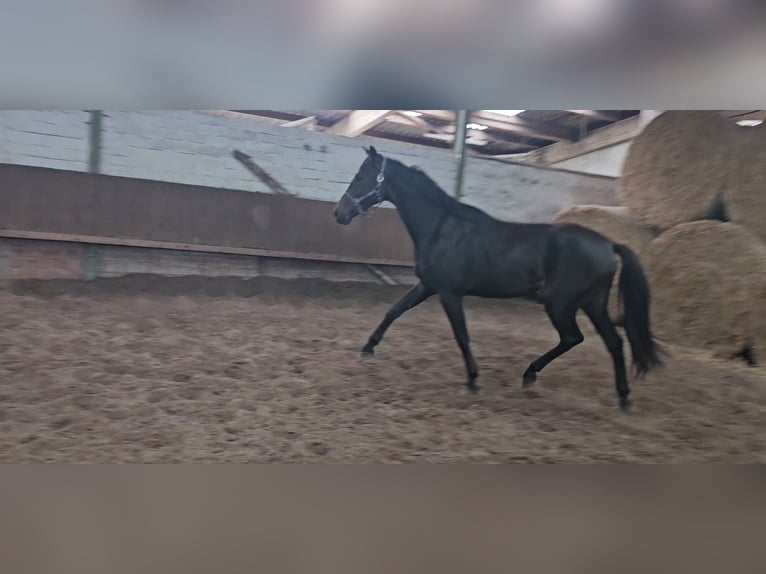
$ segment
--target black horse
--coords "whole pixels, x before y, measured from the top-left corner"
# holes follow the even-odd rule
[[[607,301],[617,266],[616,254],[623,261],[618,291],[625,311],[622,320],[631,348],[634,370],[639,377],[661,363],[661,352],[651,333],[649,317],[650,293],[647,280],[637,257],[627,246],[615,243],[592,230],[575,224],[531,224],[500,221],[449,196],[422,171],[381,155],[371,146],[355,177],[335,208],[336,222],[346,225],[385,200],[395,205],[415,247],[415,272],[420,282],[391,307],[362,350],[362,354],[371,355],[392,323],[405,312],[434,295],[438,294],[464,358],[468,376],[466,387],[470,393],[477,393],[478,367],[470,348],[462,301],[465,295],[491,298],[531,298],[542,303],[560,338],[559,344],[532,362],[523,374],[523,388],[533,385],[537,374],[552,361],[584,340],[575,317],[580,308],[585,312],[604,341],[614,363],[616,389],[622,410],[630,408],[629,392],[622,340],[607,312]]]

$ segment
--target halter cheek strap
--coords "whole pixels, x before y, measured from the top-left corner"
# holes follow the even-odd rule
[[[367,215],[371,209],[384,201],[382,194],[382,189],[385,178],[385,174],[384,172],[387,160],[384,156],[381,167],[376,179],[377,183],[374,189],[368,193],[358,198],[348,195],[348,192],[344,193],[355,207],[358,215]],[[365,201],[373,196],[376,200],[365,209],[362,205]]]

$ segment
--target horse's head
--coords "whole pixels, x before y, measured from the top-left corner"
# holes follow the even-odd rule
[[[357,215],[364,215],[373,207],[388,199],[382,186],[384,180],[386,160],[383,156],[379,155],[374,147],[365,148],[367,155],[347,189],[337,204],[334,211],[337,223],[348,225]]]

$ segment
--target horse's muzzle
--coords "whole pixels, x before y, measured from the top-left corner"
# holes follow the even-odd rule
[[[342,214],[336,209],[334,214],[337,223],[343,225],[348,225],[352,221],[353,217],[348,214]]]

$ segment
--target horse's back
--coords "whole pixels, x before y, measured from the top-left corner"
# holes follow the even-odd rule
[[[558,223],[551,226],[551,238],[548,244],[546,258],[555,258],[561,266],[565,261],[568,267],[577,267],[590,274],[613,274],[617,269],[617,260],[614,250],[614,242],[605,236],[587,227],[573,223]]]

